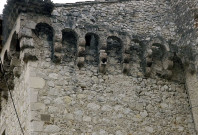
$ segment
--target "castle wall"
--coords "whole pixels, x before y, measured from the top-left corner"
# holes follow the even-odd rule
[[[177,39],[175,44],[177,44],[182,47],[182,48],[179,55],[184,56],[186,56],[182,58],[183,63],[186,63],[186,65],[191,65],[191,67],[191,68],[195,68],[192,65],[193,63],[197,69],[197,41],[198,43],[197,36],[197,7],[196,0],[191,0],[187,1],[183,0],[181,1],[175,0],[171,2],[171,8],[174,13],[174,21],[177,27],[176,32],[178,33],[177,36],[176,40]],[[186,71],[186,84],[188,91],[189,96],[192,109],[193,116],[195,124],[196,130],[198,130],[198,113],[197,108],[198,104],[197,99],[198,94],[197,87],[197,74],[192,74],[188,72],[190,71]]]
[[[175,31],[176,27],[173,20],[171,16],[170,7],[168,2],[162,1],[157,2],[155,1],[127,1],[123,2],[104,2],[96,4],[89,3],[69,4],[62,5],[57,4],[56,7],[52,13],[53,17],[52,16],[53,23],[55,27],[53,28],[57,31],[66,28],[79,29],[84,32],[83,30],[86,29],[86,31],[92,31],[93,27],[95,27],[94,31],[97,32],[97,30],[106,36],[105,29],[111,30],[128,32],[134,38],[141,37],[141,40],[150,40],[150,38],[158,37],[162,37],[167,40],[169,39],[173,39],[176,35]],[[86,34],[85,32],[81,34]]]
[[[23,129],[25,133],[25,134],[29,134],[29,110],[29,97],[30,99],[29,94],[30,96],[29,90],[27,87],[27,79],[28,71],[27,67],[23,67],[21,63],[17,60],[16,59],[12,59],[12,65],[11,63],[12,69],[14,66],[16,70],[17,68],[16,64],[17,65],[21,64],[21,76],[20,78],[15,76],[13,82],[8,81],[6,82],[5,83],[4,79],[11,78],[7,72],[5,75],[5,77],[1,75],[1,103],[1,110],[0,125],[1,123],[0,134],[4,132],[9,135],[15,135],[13,134],[19,135],[21,134],[21,130],[13,104],[14,101],[14,103],[18,115]],[[20,28],[20,22],[21,18],[19,17],[18,17],[6,43],[3,48],[1,54],[1,58],[2,62],[6,63],[5,58],[6,57],[7,57],[8,52],[11,56],[12,49],[14,45],[12,41],[15,37],[14,38],[14,33],[18,33]],[[11,93],[13,97],[13,101],[12,100],[9,92],[7,88],[8,88],[8,86],[11,91]],[[8,71],[9,72],[8,68],[4,65],[4,71]],[[14,88],[9,87],[14,83]]]
[[[44,80],[43,87],[34,89],[37,94],[37,100],[33,103],[31,109],[35,117],[31,123],[36,123],[40,125],[39,127],[34,127],[35,134],[45,133],[50,134],[58,133],[61,134],[135,134],[195,134],[193,121],[188,101],[188,97],[184,82],[179,79],[169,81],[156,76],[149,78],[145,77],[142,65],[142,58],[138,54],[138,50],[133,52],[129,63],[130,70],[128,75],[123,75],[122,70],[124,64],[117,59],[117,57],[122,58],[124,51],[116,54],[108,54],[108,47],[107,36],[116,36],[123,42],[122,47],[133,46],[134,48],[145,49],[149,46],[150,42],[156,42],[154,38],[162,39],[164,44],[176,37],[175,30],[176,26],[169,16],[170,15],[168,3],[164,3],[133,1],[121,3],[77,4],[72,6],[66,5],[63,7],[58,5],[52,14],[51,21],[38,17],[30,17],[35,23],[47,23],[49,26],[43,24],[38,26],[38,30],[33,36],[35,46],[34,51],[37,52],[38,61],[34,63],[32,71],[34,77],[38,80]],[[81,46],[81,40],[85,40],[86,33],[93,33],[99,36],[99,44],[98,51],[102,50],[104,46],[107,53],[107,65],[106,74],[99,73],[99,63],[90,62],[93,58],[87,58],[89,51],[86,51],[84,65],[83,67],[77,67],[78,59],[78,52]],[[78,37],[72,39],[78,41],[72,42],[67,40],[63,33],[68,32],[72,35],[72,30]],[[52,56],[60,56],[61,62],[56,64],[52,61],[56,59]],[[66,59],[69,55],[72,50],[76,57],[71,57],[71,62]],[[77,44],[77,48],[70,49],[66,48],[71,45]],[[41,27],[46,27],[45,31],[39,31]],[[52,31],[55,37],[52,39],[50,34]],[[127,42],[132,39],[134,42]],[[49,30],[51,26],[54,30]],[[71,50],[67,53],[67,49]],[[54,44],[54,49],[51,45]]]
[[[142,77],[119,75],[101,75],[97,73],[97,68],[83,69],[80,70],[72,64],[64,65],[64,66],[52,64],[51,62],[39,61],[36,65],[32,72],[36,71],[35,75],[39,78],[44,78],[46,83],[45,87],[37,90],[38,92],[38,100],[33,105],[37,117],[49,117],[46,119],[35,119],[42,123],[43,128],[38,127],[42,133],[52,134],[56,133],[63,134],[116,134],[120,135],[131,134],[141,135],[146,134],[195,134],[190,111],[188,101],[184,84],[182,84],[171,82],[161,79],[147,79]],[[35,132],[39,134],[41,132]]]
[[[22,134],[21,130],[13,104],[13,102],[14,101],[17,113],[25,135],[29,135],[31,130],[30,123],[31,120],[29,116],[30,116],[30,104],[32,93],[27,84],[28,84],[28,81],[27,80],[29,72],[28,67],[23,67],[22,70],[21,77],[19,78],[16,77],[14,80],[15,87],[11,91],[13,98],[13,100],[12,102],[10,94],[8,91],[1,91],[1,112],[0,123],[1,125],[0,132],[2,135],[4,131],[6,134],[7,135],[20,135]],[[9,81],[8,83],[7,81],[8,85],[10,85]]]
[[[18,34],[20,41],[21,53],[20,51],[21,73],[19,79],[15,76],[13,93],[19,115],[25,134],[38,135],[47,135],[62,134],[60,135],[81,134],[104,135],[108,134],[122,135],[169,134],[179,135],[182,134],[196,134],[192,117],[189,101],[188,93],[186,89],[184,78],[184,69],[177,62],[181,59],[173,60],[165,59],[166,53],[175,53],[171,47],[175,48],[179,45],[172,45],[170,42],[177,39],[176,30],[177,26],[175,22],[174,17],[170,17],[172,12],[168,2],[158,1],[145,2],[141,1],[128,1],[124,2],[105,2],[80,4],[56,5],[51,17],[33,14],[21,14],[20,27]],[[20,129],[9,125],[18,125],[9,96],[8,101],[2,102],[2,106],[1,121],[2,125],[7,125],[6,130],[7,134],[20,134]],[[150,50],[154,52],[156,48],[161,48],[160,53],[149,55]],[[145,76],[149,69],[150,76]],[[158,55],[166,62],[159,60]]]

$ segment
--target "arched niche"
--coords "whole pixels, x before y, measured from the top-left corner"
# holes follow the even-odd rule
[[[39,39],[38,38],[37,44],[40,44],[45,47],[48,48],[49,52],[49,55],[46,56],[49,57],[53,60],[54,54],[54,48],[53,41],[54,31],[53,29],[49,24],[45,23],[38,23],[36,26],[34,31],[36,35]]]
[[[162,59],[164,56],[166,52],[166,50],[165,46],[159,43],[153,43],[151,48],[152,50],[152,55],[153,59],[159,60],[163,60]]]
[[[115,70],[116,69],[121,69],[121,64],[123,57],[122,59],[123,45],[121,39],[115,36],[111,36],[107,38],[107,51],[108,59],[107,57],[108,61],[107,59],[108,66],[107,70],[111,69]]]
[[[182,61],[176,54],[175,52],[172,59],[173,63],[172,74],[172,78],[170,78],[174,81],[180,82],[181,83],[185,83],[185,72],[184,65]]]
[[[149,70],[149,75],[154,76],[157,74],[159,76],[163,77],[163,76],[167,76],[167,75],[166,75],[164,70],[169,70],[166,68],[164,69],[164,65],[163,63],[167,64],[165,63],[169,60],[168,55],[168,53],[164,45],[159,42],[152,42],[147,50],[146,61],[146,67],[150,68],[151,70],[150,72]],[[168,76],[171,77],[170,76],[171,72]],[[168,77],[165,77],[166,78]]]
[[[15,32],[12,37],[11,43],[10,46],[10,53],[11,57],[13,57],[17,59],[19,59],[20,55],[20,42],[18,38],[18,34],[15,33],[17,32]]]
[[[63,30],[62,31],[62,50],[64,54],[63,59],[63,61],[68,62],[70,62],[75,61],[77,52],[77,45],[78,37],[77,33],[73,30],[69,29],[65,29]]]
[[[99,51],[98,47],[99,43],[99,36],[93,33],[87,33],[85,37],[86,43],[85,50],[86,54],[85,61],[86,59],[86,63],[96,65],[98,65],[99,59]]]

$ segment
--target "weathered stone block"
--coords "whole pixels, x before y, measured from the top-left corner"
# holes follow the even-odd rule
[[[31,103],[30,106],[31,110],[34,111],[41,111],[45,110],[45,104],[41,103]]]
[[[107,54],[104,50],[100,50],[100,60],[102,63],[106,63],[107,61]]]
[[[130,70],[130,64],[126,63],[123,63],[123,69],[122,70],[124,74],[128,74]]]
[[[25,26],[27,27],[25,28],[34,29],[35,29],[36,25],[37,24],[33,21],[27,21]]]
[[[56,73],[50,73],[49,76],[49,78],[56,79],[57,81],[58,77],[58,74]]]
[[[62,52],[62,44],[58,42],[55,42],[54,47],[54,51],[56,52],[60,52],[58,53]]]
[[[106,73],[106,63],[100,63],[99,68],[99,72],[102,73]]]
[[[43,131],[44,122],[36,121],[34,121],[30,123],[31,129],[31,131],[35,131],[39,132]]]
[[[99,109],[100,107],[100,106],[94,103],[89,103],[87,106],[87,108],[95,111]]]
[[[58,63],[60,63],[62,59],[62,53],[57,53],[56,51],[54,54],[53,62]]]
[[[18,38],[27,37],[31,38],[32,36],[32,30],[28,28],[24,27],[20,29],[18,36]]]
[[[163,68],[166,70],[171,70],[173,67],[173,61],[169,60],[164,60],[162,61],[163,65]]]
[[[34,48],[34,43],[33,38],[22,37],[20,41],[20,47],[21,49],[30,48]]]
[[[85,47],[79,46],[78,49],[78,57],[84,57],[85,55]]]
[[[44,132],[51,133],[57,133],[61,130],[60,129],[57,125],[47,125],[45,129],[44,128]]]
[[[43,88],[45,85],[45,80],[43,78],[37,77],[30,77],[29,87],[30,86],[32,88]]]
[[[50,120],[51,116],[47,114],[41,114],[41,121],[49,122]]]
[[[21,73],[21,67],[16,67],[13,69],[13,73],[15,77],[20,77]]]
[[[84,66],[85,62],[85,58],[83,57],[78,57],[77,61],[77,65],[80,69],[81,68]]]
[[[125,63],[129,63],[130,62],[130,58],[131,58],[130,54],[124,54],[124,56],[123,60],[124,58],[123,62]]]
[[[79,46],[84,47],[85,47],[86,43],[87,42],[83,39],[79,41]]]
[[[148,76],[146,77],[150,76],[151,72],[151,68],[150,67],[146,67],[145,72],[145,76]]]

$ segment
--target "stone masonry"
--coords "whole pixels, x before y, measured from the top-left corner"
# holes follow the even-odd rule
[[[197,46],[198,42],[197,33],[198,23],[197,0],[98,0],[91,2],[82,2],[71,4],[55,4],[48,0],[8,0],[3,13],[3,23],[2,32],[3,41],[0,45],[1,52],[0,55],[1,60],[0,65],[0,95],[1,100],[0,123],[0,135],[24,135],[44,135],[196,135],[198,130],[198,80],[197,74],[198,60],[197,58],[198,50]]]

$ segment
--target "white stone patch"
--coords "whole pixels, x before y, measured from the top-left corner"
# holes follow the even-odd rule
[[[152,127],[147,126],[146,128],[145,126],[145,130],[150,133],[153,133],[154,131]]]
[[[99,109],[100,107],[100,106],[94,103],[90,103],[87,105],[87,109],[88,108],[92,110],[96,110],[95,111]]]
[[[43,78],[37,77],[30,77],[29,86],[32,88],[43,88],[45,85],[45,80]]]
[[[84,116],[83,119],[83,121],[87,122],[91,122],[91,117],[87,116]]]
[[[46,128],[44,130],[44,132],[51,133],[57,133],[61,130],[60,129],[58,126],[54,125],[50,125],[46,126]]]
[[[43,131],[43,128],[44,122],[34,121],[30,123],[31,127],[32,132],[33,131],[38,131],[36,132]]]
[[[57,81],[58,78],[58,74],[54,73],[50,73],[49,76],[51,79],[56,79]]]
[[[143,111],[145,112],[140,112],[141,117],[145,118],[145,117],[149,116],[148,115],[147,111]]]
[[[112,109],[112,107],[108,105],[103,105],[105,106],[102,106],[101,110],[104,111],[111,111]]]

